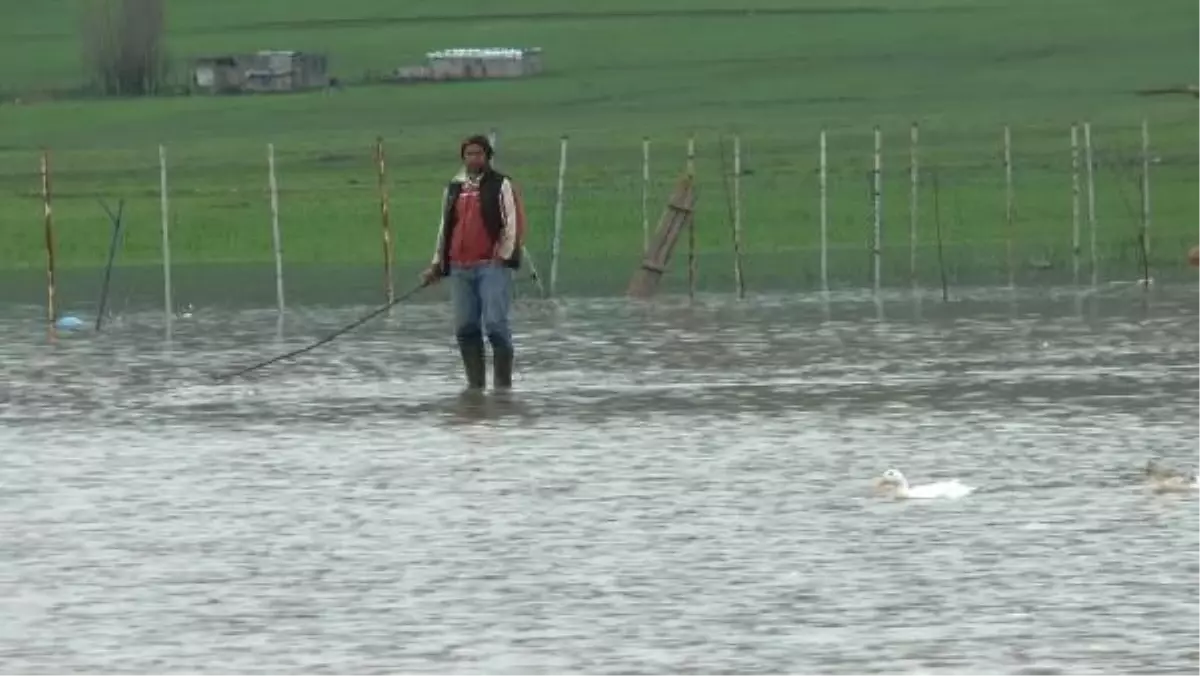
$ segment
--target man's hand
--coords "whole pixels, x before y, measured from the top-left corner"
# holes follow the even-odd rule
[[[423,285],[428,286],[436,283],[442,276],[440,267],[434,264],[432,264],[421,273],[420,278]]]

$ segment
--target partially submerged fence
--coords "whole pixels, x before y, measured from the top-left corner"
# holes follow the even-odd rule
[[[990,140],[960,132],[945,135],[913,124],[902,133],[816,130],[811,139],[781,141],[731,134],[705,138],[637,139],[618,147],[561,136],[556,143],[498,139],[497,167],[511,174],[521,189],[530,224],[527,271],[546,272],[532,280],[539,295],[733,292],[787,289],[826,291],[839,288],[930,287],[953,285],[1097,284],[1109,279],[1139,280],[1186,267],[1186,252],[1196,239],[1195,162],[1193,148],[1154,153],[1147,122],[1136,127],[1137,144],[1104,144],[1095,126],[1085,121],[1060,130],[1036,129],[1023,144],[1021,130],[1003,125]],[[60,181],[53,150],[41,155],[42,247],[46,263],[48,320],[60,316],[55,274],[65,248],[73,264],[119,260],[161,263],[162,305],[168,320],[175,315],[172,269],[178,264],[273,261],[275,306],[283,316],[289,269],[323,263],[379,266],[379,302],[393,300],[398,269],[414,273],[432,254],[440,189],[448,176],[413,175],[413,160],[394,148],[389,160],[406,168],[404,178],[390,177],[384,138],[360,156],[333,157],[307,150],[276,159],[278,144],[265,143],[259,152],[225,159],[174,157],[167,146],[158,147],[158,190],[148,189],[143,165],[118,172],[111,191],[126,193],[111,232],[85,211],[105,185],[104,172],[74,162]],[[30,260],[33,237],[13,236],[14,263]],[[246,185],[258,164],[262,183]],[[635,279],[649,271],[656,276],[653,284]],[[147,234],[154,229],[158,246],[154,252]],[[150,197],[158,204],[152,229]]]

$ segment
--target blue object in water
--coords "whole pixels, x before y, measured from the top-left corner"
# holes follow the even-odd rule
[[[58,319],[55,324],[56,328],[66,330],[72,330],[82,328],[85,326],[84,322],[80,319],[74,316],[67,315]]]

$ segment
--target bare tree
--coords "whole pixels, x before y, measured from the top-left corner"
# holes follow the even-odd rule
[[[153,95],[159,93],[167,74],[167,57],[164,45],[165,25],[164,0],[87,0],[84,10],[82,33],[84,60],[94,86],[104,95],[129,96]]]

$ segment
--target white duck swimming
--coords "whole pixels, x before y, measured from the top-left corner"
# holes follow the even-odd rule
[[[1197,482],[1197,477],[1175,476],[1151,480],[1151,489],[1155,492],[1159,493],[1170,492],[1188,492],[1196,490],[1200,487]]]
[[[1144,471],[1145,476],[1149,479],[1163,479],[1173,477],[1186,477],[1191,476],[1179,470],[1159,465],[1155,459],[1151,459],[1147,461]]]
[[[1165,492],[1189,492],[1198,488],[1196,475],[1184,473],[1173,469],[1160,467],[1154,460],[1149,460],[1145,468],[1144,473],[1152,491],[1160,493]]]
[[[889,469],[875,481],[878,488],[891,487],[896,498],[903,499],[936,499],[940,498],[953,499],[962,497],[972,492],[975,488],[964,484],[957,479],[916,486],[910,486],[907,480],[899,470]]]

